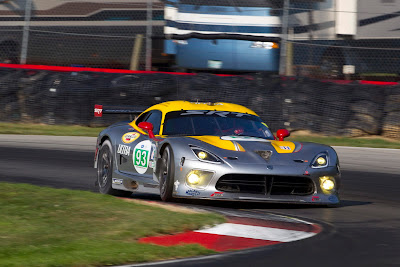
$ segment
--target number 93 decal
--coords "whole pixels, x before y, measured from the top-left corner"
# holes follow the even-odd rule
[[[134,149],[133,160],[133,164],[135,168],[138,173],[143,174],[147,171],[151,152],[152,146],[150,141],[146,140],[141,142],[136,145]]]

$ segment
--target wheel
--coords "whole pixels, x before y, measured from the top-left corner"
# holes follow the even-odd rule
[[[173,185],[174,175],[174,159],[172,149],[168,145],[164,150],[162,155],[161,162],[160,170],[158,174],[159,174],[160,192],[160,196],[163,201],[171,201],[173,197],[172,196]]]
[[[116,196],[131,196],[132,192],[120,190],[112,189],[113,159],[112,146],[110,140],[105,140],[100,149],[98,157],[97,174],[97,180],[99,188],[99,192],[103,194],[108,194]]]

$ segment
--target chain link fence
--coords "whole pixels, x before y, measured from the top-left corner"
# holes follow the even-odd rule
[[[127,116],[112,115],[101,118],[93,118],[93,108],[95,104],[126,106],[134,106],[136,110],[143,110],[155,104],[172,100],[180,100],[208,102],[225,102],[243,105],[255,111],[269,126],[274,131],[282,127],[292,131],[305,130],[324,135],[353,137],[375,135],[382,135],[386,137],[400,139],[400,86],[396,83],[386,85],[364,84],[357,82],[342,84],[307,78],[282,78],[276,75],[257,74],[241,76],[220,76],[204,73],[193,75],[182,75],[162,73],[134,73],[76,72],[66,71],[0,68],[0,121],[24,122],[54,124],[77,124],[91,126],[105,126],[120,120],[133,120]]]
[[[273,72],[291,76],[338,79],[398,81],[400,65],[400,18],[398,13],[400,3],[392,0],[368,1],[344,0],[222,0],[217,1],[201,0],[98,0],[84,1],[39,0],[0,0],[0,62],[132,69],[145,70],[228,72]]]
[[[151,70],[151,64],[165,64],[166,58],[162,58],[163,48],[164,5],[160,1],[116,0],[71,1],[51,0],[9,0],[0,2],[0,61],[4,63],[19,63],[70,66],[77,66]]]

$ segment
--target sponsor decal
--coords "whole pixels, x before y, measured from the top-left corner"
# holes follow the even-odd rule
[[[150,158],[152,160],[154,160],[155,153],[156,149],[156,145],[154,144],[152,144],[152,150]]]
[[[102,117],[102,113],[103,111],[102,107],[104,106],[100,105],[95,105],[94,112],[94,116],[97,117]]]
[[[188,110],[184,112],[179,115],[185,116],[183,115],[217,115],[221,117],[235,117],[252,116],[249,114],[235,112],[219,111],[200,110]]]
[[[202,104],[214,106],[219,105],[221,105],[222,107],[223,103],[220,103],[216,102],[218,103],[206,102],[189,102],[192,104]]]
[[[200,195],[200,192],[196,190],[192,189],[189,190],[188,191],[187,189],[186,194],[192,196],[196,196]]]
[[[136,132],[127,132],[129,133],[125,133],[122,137],[122,141],[125,143],[131,143],[137,139],[138,137],[139,139],[140,134]]]
[[[128,156],[130,155],[130,147],[126,145],[121,145],[121,144],[118,146],[117,153],[120,154]]]
[[[272,140],[268,140],[260,138],[247,136],[223,136],[219,139],[223,140],[236,141],[250,141],[265,142],[269,142]]]
[[[209,196],[213,197],[222,197],[223,196],[223,192],[215,192]]]
[[[112,184],[121,185],[123,183],[123,179],[112,178]]]
[[[290,150],[292,149],[288,146],[279,146],[281,149],[286,150]]]
[[[150,161],[149,164],[149,168],[154,168],[154,164],[155,165],[154,161]]]
[[[175,191],[177,191],[180,184],[180,183],[177,179],[174,183],[175,189]]]
[[[138,173],[143,174],[147,171],[149,163],[151,148],[151,143],[148,139],[139,143],[135,146],[132,159],[133,159],[133,164],[135,168]]]
[[[328,199],[329,201],[334,202],[338,202],[338,198],[335,196],[330,196]]]
[[[320,201],[320,197],[318,196],[313,196],[311,200],[314,202],[316,201]]]

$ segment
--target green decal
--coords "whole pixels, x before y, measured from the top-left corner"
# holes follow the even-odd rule
[[[147,160],[149,151],[148,150],[136,149],[135,150],[135,158],[134,165],[135,165],[139,167],[147,168],[148,164]]]

